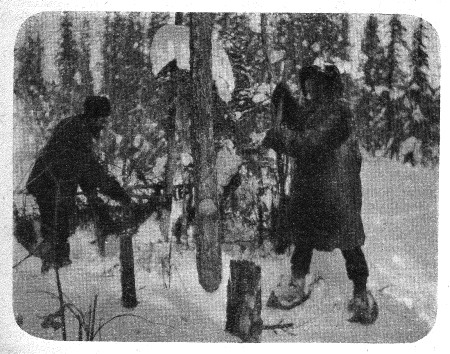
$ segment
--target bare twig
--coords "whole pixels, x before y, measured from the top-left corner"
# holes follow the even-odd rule
[[[59,300],[59,296],[56,294],[50,291],[42,290],[37,290],[33,291],[28,291],[28,293],[41,293],[49,295],[53,298],[57,300]],[[68,302],[65,302],[66,305],[70,304],[72,306],[79,312],[81,313],[82,312],[78,307],[74,305],[72,300],[71,300],[69,296],[63,292],[62,291],[63,297],[65,297],[66,298]]]
[[[30,253],[22,259],[20,261],[13,265],[13,269],[17,267],[23,262],[32,256],[34,255],[31,253]]]

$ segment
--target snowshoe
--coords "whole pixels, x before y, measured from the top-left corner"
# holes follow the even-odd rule
[[[303,287],[300,287],[293,284],[290,284],[286,292],[276,295],[275,291],[272,291],[267,302],[267,307],[272,308],[284,310],[289,310],[294,308],[304,303],[310,297],[311,291],[305,293]]]
[[[373,324],[377,320],[379,312],[378,305],[374,297],[370,291],[366,291],[362,293],[354,296],[354,297],[349,303],[348,307],[348,311],[352,313],[352,317],[347,321],[354,323],[359,323],[365,325]]]

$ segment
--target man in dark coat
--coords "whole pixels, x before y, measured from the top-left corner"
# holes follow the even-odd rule
[[[294,98],[285,84],[279,84],[273,93],[273,103],[277,109],[282,101],[283,119],[283,126],[269,131],[263,143],[264,146],[272,148],[278,153],[283,153],[296,159],[296,170],[293,175],[288,212],[286,223],[295,247],[291,260],[291,287],[287,294],[277,297],[272,296],[267,305],[287,309],[298,306],[310,296],[305,290],[305,277],[308,273],[314,249],[322,251],[331,251],[337,248],[341,250],[345,259],[348,276],[354,285],[354,297],[349,308],[354,312],[353,320],[364,323],[375,322],[377,309],[373,298],[366,288],[368,268],[361,246],[365,243],[365,236],[361,216],[362,199],[360,173],[361,165],[361,157],[357,141],[351,129],[351,111],[348,105],[342,98],[343,87],[337,67],[329,65],[323,70],[315,66],[306,67],[300,71],[301,89],[308,103],[301,107]]]
[[[37,253],[42,259],[42,271],[46,272],[52,267],[59,268],[70,264],[70,248],[68,239],[74,228],[73,219],[76,205],[75,201],[78,185],[91,203],[97,201],[97,191],[125,204],[129,204],[132,200],[117,181],[100,162],[94,151],[93,139],[98,139],[107,119],[111,112],[110,102],[106,97],[92,96],[86,98],[84,105],[84,114],[64,119],[55,128],[49,140],[38,156],[27,182],[27,191],[34,196],[39,207],[43,241]]]

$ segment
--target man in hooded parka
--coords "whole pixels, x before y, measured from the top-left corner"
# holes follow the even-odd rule
[[[282,102],[283,126],[269,130],[262,145],[295,158],[296,169],[293,174],[288,210],[285,227],[289,230],[290,238],[295,247],[291,260],[291,278],[289,291],[279,296],[271,296],[268,306],[289,309],[302,304],[310,295],[305,286],[305,277],[308,273],[314,249],[322,251],[331,251],[339,247],[345,259],[348,277],[354,283],[354,296],[348,308],[354,313],[353,320],[362,323],[372,323],[376,319],[378,309],[373,297],[367,289],[368,268],[362,248],[365,238],[361,215],[362,198],[360,172],[362,160],[357,141],[352,131],[351,123],[352,113],[347,103],[342,99],[343,87],[338,69],[331,64],[322,69],[316,66],[305,67],[300,72],[300,81],[302,92],[306,100],[304,106],[299,104],[285,84],[281,83],[276,87],[272,100],[277,110]]]
[[[100,162],[94,151],[94,139],[98,139],[101,131],[105,126],[107,117],[111,114],[110,102],[106,97],[90,96],[85,99],[84,114],[64,119],[56,126],[48,142],[39,154],[28,179],[26,187],[28,192],[34,196],[39,207],[43,241],[39,248],[38,256],[42,258],[42,272],[48,271],[51,267],[58,268],[71,264],[68,239],[74,228],[73,218],[76,210],[75,198],[79,186],[89,201],[98,200],[97,193],[98,191],[124,204],[131,204],[131,198],[114,178]]]

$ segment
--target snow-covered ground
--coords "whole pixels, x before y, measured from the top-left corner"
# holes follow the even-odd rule
[[[315,252],[311,269],[311,280],[320,276],[324,279],[314,285],[311,298],[303,305],[290,311],[273,310],[263,307],[262,314],[264,324],[277,324],[280,320],[295,323],[291,333],[263,331],[262,341],[266,342],[414,342],[425,336],[433,325],[436,314],[437,265],[437,224],[438,170],[414,168],[381,158],[366,158],[363,164],[363,215],[367,239],[365,247],[371,273],[369,285],[379,303],[380,313],[377,323],[369,327],[347,322],[346,304],[351,295],[351,285],[346,276],[344,263],[340,252],[325,253]],[[215,293],[206,293],[198,284],[194,248],[174,248],[171,261],[172,273],[169,287],[167,262],[168,244],[159,243],[160,230],[152,216],[134,237],[136,284],[139,305],[133,310],[124,309],[121,305],[120,275],[117,240],[111,239],[107,246],[107,256],[102,259],[97,255],[95,247],[89,243],[94,237],[90,230],[78,230],[71,240],[73,265],[60,271],[63,290],[77,307],[87,310],[95,294],[99,294],[97,318],[104,322],[115,315],[129,312],[142,316],[153,323],[130,317],[119,318],[105,326],[97,339],[113,341],[164,341],[235,342],[240,340],[225,332],[226,286],[229,275],[229,263],[232,258],[250,256],[241,254],[238,250],[226,250],[223,254],[223,279],[220,288]],[[23,329],[31,335],[48,339],[61,339],[61,332],[41,328],[39,317],[58,310],[58,302],[42,291],[56,292],[55,277],[53,270],[45,275],[40,274],[40,261],[32,257],[14,270],[14,312],[23,318]],[[252,259],[262,267],[262,297],[265,305],[272,288],[289,273],[289,256],[263,256],[255,254]],[[77,322],[70,318],[68,336],[72,341],[77,339]],[[14,263],[27,254],[17,243],[14,248]]]

